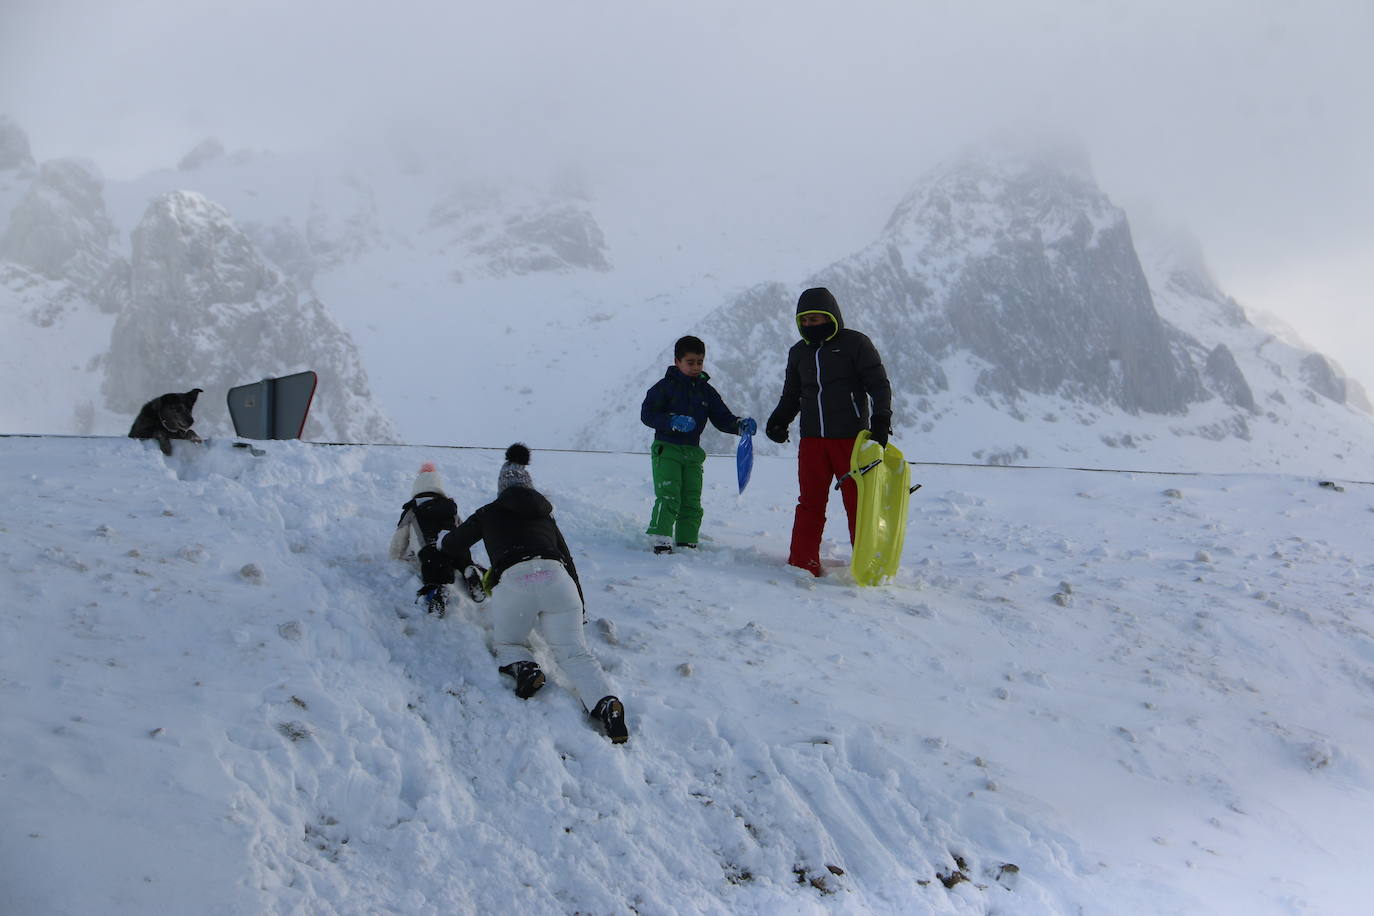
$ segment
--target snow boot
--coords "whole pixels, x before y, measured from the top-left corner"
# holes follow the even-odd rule
[[[654,536],[651,541],[652,552],[657,555],[670,554],[673,552],[672,542],[669,538],[662,536]]]
[[[515,695],[522,699],[527,699],[533,696],[545,683],[545,676],[538,664],[532,661],[521,661],[502,666],[498,669],[500,673],[512,677],[515,681]]]
[[[484,569],[474,564],[467,567],[464,571],[464,580],[471,599],[474,603],[480,603],[486,600],[488,594],[484,586],[483,577]]]
[[[675,544],[675,548],[685,548],[695,550],[699,547],[696,543],[684,542],[680,541]]]
[[[598,723],[606,737],[613,743],[618,744],[626,743],[628,736],[628,731],[625,721],[623,705],[619,699],[611,694],[599,700],[589,716]]]
[[[417,592],[417,604],[420,598],[424,599],[427,613],[434,614],[442,619],[446,614],[446,590],[442,584],[422,586]]]

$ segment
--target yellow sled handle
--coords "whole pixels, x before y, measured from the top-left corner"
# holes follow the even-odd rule
[[[834,486],[833,490],[839,490],[844,482],[851,477],[856,476],[863,476],[878,466],[882,463],[882,459],[877,459],[858,469],[847,472],[839,478]]]

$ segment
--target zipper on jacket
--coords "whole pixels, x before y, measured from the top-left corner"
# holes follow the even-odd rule
[[[823,383],[821,377],[820,355],[823,348],[823,344],[817,346],[815,358],[817,381],[818,388],[817,401],[819,428],[819,434],[823,439],[825,436],[825,428],[823,406]]]

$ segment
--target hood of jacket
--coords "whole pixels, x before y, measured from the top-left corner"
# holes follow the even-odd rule
[[[553,506],[540,492],[529,487],[513,485],[503,490],[494,501],[496,505],[518,517],[533,519],[552,516]]]
[[[798,299],[795,318],[798,333],[801,334],[801,318],[804,314],[817,313],[825,315],[833,321],[836,327],[835,332],[827,339],[833,339],[844,327],[842,312],[833,294],[826,287],[817,287],[804,290]]]

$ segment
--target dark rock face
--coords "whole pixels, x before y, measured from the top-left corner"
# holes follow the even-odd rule
[[[1231,350],[1224,344],[1217,344],[1207,355],[1205,366],[1205,373],[1211,387],[1229,404],[1253,413],[1257,409],[1252,391],[1237,363]]]
[[[947,323],[951,332],[939,355],[962,349],[988,365],[977,381],[979,390],[1014,401],[1024,393],[1046,394],[1096,404],[1111,404],[1131,412],[1178,413],[1203,396],[1194,370],[1175,354],[1164,323],[1157,314],[1123,214],[1104,197],[1077,161],[1052,158],[1004,161],[974,156],[914,191],[897,209],[884,234],[907,245],[914,277],[927,276],[938,324]],[[883,299],[881,286],[867,290],[869,299]],[[963,255],[953,263],[940,261],[956,251]],[[902,307],[888,298],[884,311]]]
[[[1300,370],[1303,382],[1316,393],[1338,403],[1346,404],[1346,382],[1335,370],[1325,357],[1317,353],[1312,353],[1303,359]]]

